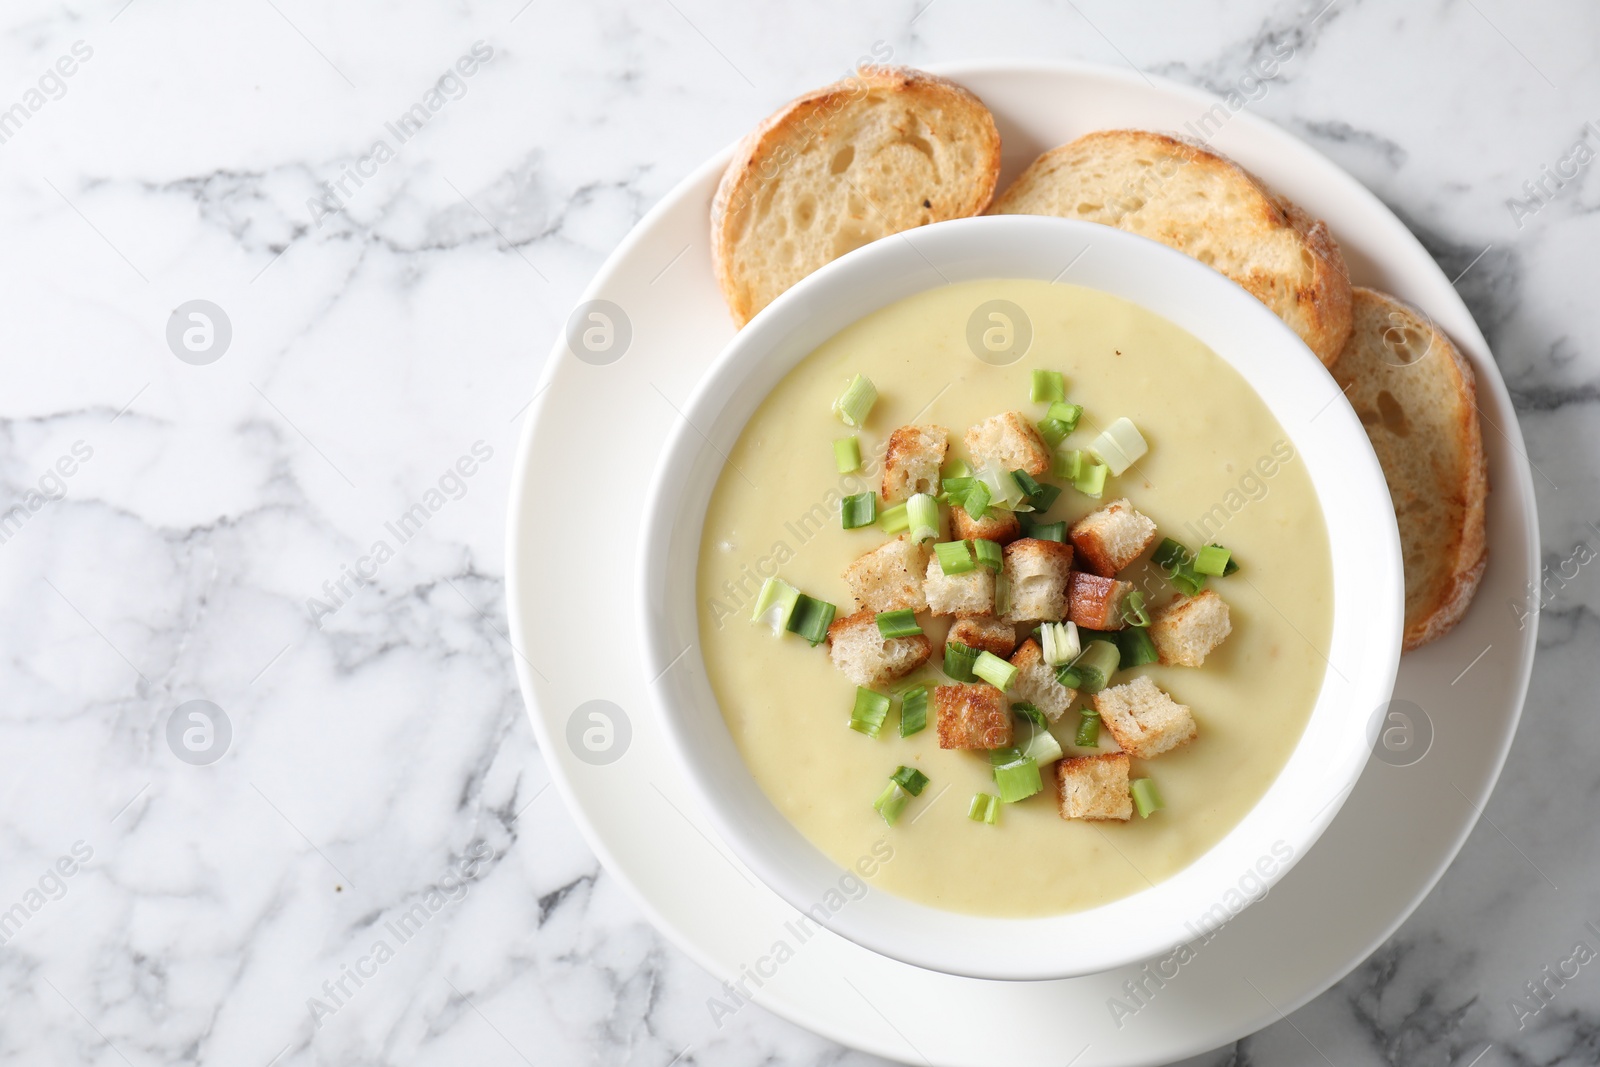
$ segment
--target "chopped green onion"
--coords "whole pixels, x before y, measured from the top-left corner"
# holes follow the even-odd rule
[[[1022,487],[1009,471],[1005,471],[991,464],[986,464],[976,472],[974,478],[988,490],[990,504],[1010,511],[1027,510],[1026,495]]]
[[[1027,529],[1027,537],[1039,540],[1047,540],[1062,543],[1066,541],[1066,524],[1063,520],[1052,523],[1031,524]]]
[[[1117,645],[1109,641],[1096,639],[1089,642],[1084,650],[1071,666],[1081,676],[1082,684],[1075,687],[1091,694],[1099,692],[1107,686],[1111,677],[1120,665],[1120,653]]]
[[[855,529],[873,524],[877,519],[877,493],[870,491],[845,497],[841,503],[841,520],[843,529]]]
[[[1020,469],[1010,471],[1011,476],[1021,490],[1024,497],[1030,500],[1041,491],[1041,486],[1027,471]]]
[[[861,464],[861,455],[858,437],[853,435],[845,438],[838,439],[833,442],[833,448],[837,471],[841,473],[850,473],[858,470]]]
[[[1074,488],[1085,495],[1094,498],[1099,498],[1103,493],[1107,475],[1110,469],[1107,465],[1084,460],[1078,474],[1073,480]]]
[[[1042,767],[1062,758],[1064,752],[1059,742],[1047,728],[1035,729],[1027,744],[1022,747],[1022,757],[1035,761],[1036,765]]]
[[[896,611],[877,613],[875,618],[881,636],[886,640],[914,636],[923,632],[915,617],[914,610],[904,609]]]
[[[1122,618],[1126,625],[1138,628],[1148,627],[1151,623],[1151,619],[1145,608],[1143,591],[1131,590],[1124,599],[1121,610]]]
[[[1031,376],[1030,400],[1035,403],[1049,403],[1063,401],[1065,394],[1065,382],[1062,374],[1058,371],[1034,369]]]
[[[1069,665],[1058,668],[1056,674],[1056,681],[1065,688],[1076,690],[1081,689],[1083,685],[1083,675],[1073,667]]]
[[[1164,803],[1152,778],[1133,779],[1130,785],[1130,791],[1134,805],[1141,818],[1148,818],[1151,814],[1164,808]]]
[[[1200,549],[1194,562],[1194,568],[1197,573],[1210,576],[1222,576],[1226,574],[1231,558],[1231,551],[1217,544],[1207,544]]]
[[[1072,482],[1076,481],[1080,474],[1084,463],[1084,457],[1081,450],[1074,449],[1055,452],[1052,458],[1052,475]]]
[[[899,784],[912,796],[919,796],[930,780],[924,773],[917,769],[902,765],[891,776],[891,780]]]
[[[1069,622],[1046,622],[1041,627],[1040,633],[1044,663],[1050,666],[1058,666],[1072,662],[1082,652],[1077,625]]]
[[[854,705],[849,723],[850,728],[873,738],[878,737],[890,707],[890,698],[866,688],[857,686]]]
[[[963,540],[936,544],[934,550],[942,571],[946,575],[955,575],[972,571],[975,565],[969,542]]]
[[[1117,633],[1116,638],[1120,656],[1120,669],[1124,669],[1158,662],[1159,656],[1147,628],[1136,625],[1132,625]]]
[[[1003,571],[995,575],[994,604],[995,604],[994,613],[996,617],[1003,618],[1009,614],[1011,610],[1012,603],[1010,578]]]
[[[1054,504],[1061,491],[1060,487],[1052,485],[1045,485],[1038,482],[1025,471],[1020,469],[1009,472],[1022,491],[1026,503],[1036,511],[1046,511]]]
[[[1182,544],[1170,538],[1164,538],[1151,557],[1163,570],[1165,577],[1187,595],[1194,596],[1203,589],[1206,583],[1206,577],[1196,571],[1193,559]]]
[[[848,384],[844,393],[833,403],[832,410],[847,426],[854,427],[862,426],[878,397],[877,390],[871,381],[861,374],[857,374]]]
[[[1097,711],[1089,709],[1083,709],[1074,739],[1074,745],[1081,747],[1098,747],[1100,717]]]
[[[759,591],[752,615],[752,622],[767,621],[771,628],[774,636],[781,636],[795,611],[801,595],[799,590],[775,575],[766,579]]]
[[[1119,476],[1142,457],[1148,450],[1148,445],[1136,426],[1127,418],[1119,417],[1089,444],[1089,451],[1106,464],[1112,474]]]
[[[978,793],[972,799],[969,805],[968,818],[972,820],[992,825],[996,824],[999,816],[1000,804],[999,798],[992,794]]]
[[[911,799],[911,795],[898,781],[891,780],[872,806],[878,811],[888,825],[893,826]]]
[[[899,731],[901,737],[910,737],[926,728],[929,693],[927,685],[918,685],[901,693],[901,705]]]
[[[814,647],[825,638],[836,613],[836,605],[810,597],[802,593],[798,596],[796,604],[787,624],[788,630],[798,634],[804,638]]]
[[[1046,418],[1037,422],[1037,429],[1041,437],[1049,448],[1054,449],[1067,437],[1070,432],[1065,423],[1056,419]]]
[[[1046,715],[1030,702],[1015,702],[1010,706],[1013,713],[1025,719],[1038,728],[1045,728],[1049,724]]]
[[[912,540],[919,542],[938,539],[940,530],[940,516],[937,503],[931,495],[923,493],[913,494],[906,503],[908,519]]]
[[[1083,406],[1062,401],[1051,404],[1046,414],[1046,419],[1059,422],[1064,425],[1066,433],[1070,434],[1076,429],[1083,412]]]
[[[904,502],[879,511],[879,524],[886,532],[891,534],[904,532],[909,529],[909,519],[907,506]]]
[[[1001,571],[1003,567],[1003,549],[998,542],[982,539],[976,539],[971,542],[977,563],[995,572]]]
[[[950,640],[945,644],[943,669],[946,675],[958,682],[971,682],[975,678],[973,667],[979,656],[978,650],[969,647],[957,641]]]
[[[1001,801],[1005,803],[1016,803],[1039,792],[1042,788],[1042,782],[1037,761],[1023,756],[1015,760],[992,768]]]
[[[941,470],[941,479],[969,477],[972,471],[965,461],[957,457],[950,457]]]
[[[977,655],[973,668],[973,673],[1003,691],[1009,690],[1019,672],[1017,667],[988,651],[984,650]]]

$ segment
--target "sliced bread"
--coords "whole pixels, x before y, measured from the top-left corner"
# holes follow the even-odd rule
[[[873,240],[933,222],[980,214],[992,198],[1000,166],[1000,140],[992,115],[975,95],[947,80],[906,68],[863,67],[855,76],[799,97],[773,115],[741,142],[719,186],[712,208],[712,250],[717,279],[733,316],[740,326],[801,278],[842,255]]]
[[[1039,156],[995,203],[990,212],[1052,215],[1107,224],[1157,240],[1212,266],[1256,296],[1293,328],[1326,366],[1334,363],[1349,336],[1351,289],[1342,255],[1324,223],[1314,220],[1290,202],[1269,192],[1247,171],[1213,151],[1169,136],[1142,130],[1107,130],[1091,133]]]
[[[1354,292],[1354,326],[1348,343],[1332,371],[1367,431],[1387,480],[1399,526],[1405,573],[1405,650],[1410,650],[1442,636],[1463,616],[1475,592],[1487,563],[1485,514],[1488,480],[1471,367],[1447,337],[1422,314],[1389,295],[1359,287]]]

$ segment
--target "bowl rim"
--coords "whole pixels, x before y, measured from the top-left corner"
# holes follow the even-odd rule
[[[737,859],[789,905],[841,936],[878,953],[931,970],[991,980],[1047,980],[1099,972],[1145,960],[1209,934],[1269,891],[1309,849],[1335,817],[1362,771],[1398,669],[1403,619],[1403,578],[1397,529],[1383,472],[1353,409],[1334,403],[1339,387],[1298,336],[1257,299],[1212,268],[1153,240],[1094,223],[1041,216],[1010,215],[951,220],[875,241],[809,274],[751,320],[716,357],[681,410],[648,486],[641,528],[638,589],[642,648],[653,708],[692,793]],[[1327,496],[1334,446],[1321,443],[1306,461],[1328,529],[1335,572],[1334,615],[1326,673],[1305,730],[1262,798],[1217,842],[1186,866],[1152,887],[1083,911],[1028,918],[1002,918],[943,911],[879,890],[851,907],[817,916],[821,872],[849,873],[813,845],[767,799],[737,753],[713,695],[709,701],[712,737],[697,733],[686,705],[706,706],[709,683],[695,636],[685,645],[669,636],[673,619],[697,636],[699,609],[693,591],[705,507],[727,451],[712,442],[732,425],[730,445],[776,382],[820,343],[866,315],[927,289],[981,278],[1036,278],[1061,282],[1092,247],[1088,277],[1069,281],[1124,297],[1200,337],[1262,396],[1302,457],[1301,436],[1283,416],[1291,396],[1322,379],[1316,439],[1331,438],[1363,514],[1360,619],[1350,618],[1352,550],[1340,551]],[[1307,770],[1314,723],[1342,744],[1311,793],[1327,799],[1310,815],[1264,813],[1292,768]],[[1253,335],[1275,354],[1259,358],[1273,395],[1230,354],[1173,311],[1181,302],[1218,308],[1209,327]],[[1090,924],[1118,924],[1153,899],[1168,910],[1127,936],[1081,941]],[[1058,252],[1063,268],[1049,279],[1038,268],[986,270],[985,264],[1009,260],[1025,245],[1036,259],[1041,242]],[[743,781],[718,780],[705,755],[718,730],[744,770]],[[1212,920],[1219,895],[1245,878],[1256,882],[1240,907]],[[1078,954],[1074,959],[1006,948],[1017,937],[1041,938]],[[1289,856],[1263,873],[1238,857],[1275,851],[1287,844]],[[1338,701],[1373,708],[1372,714],[1330,725]],[[1196,901],[1213,907],[1175,908],[1192,883],[1210,885]],[[742,405],[730,402],[758,374],[770,380]],[[775,834],[755,832],[752,818],[781,822]],[[1334,666],[1337,661],[1360,667],[1354,684]],[[1329,692],[1336,673],[1350,690],[1344,698]],[[738,788],[747,804],[729,805],[728,789]],[[1217,869],[1240,874],[1240,880],[1217,879]],[[1115,286],[1132,287],[1148,295],[1133,297]],[[683,491],[695,472],[703,483]],[[689,595],[680,593],[686,569]]]

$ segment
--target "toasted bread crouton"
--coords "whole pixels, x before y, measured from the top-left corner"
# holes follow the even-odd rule
[[[1067,592],[1067,618],[1078,626],[1096,630],[1121,630],[1127,624],[1122,612],[1124,599],[1134,588],[1133,583],[1073,570],[1070,576]]]
[[[1018,673],[1009,692],[1016,700],[1029,702],[1041,711],[1051,723],[1057,722],[1069,709],[1077,696],[1077,691],[1062,685],[1056,680],[1056,669],[1045,663],[1042,650],[1038,643],[1030,638],[1021,645],[1010,659],[1011,664],[1018,668]]]
[[[1066,617],[1069,576],[1073,557],[1073,548],[1065,543],[1022,537],[1004,548],[1003,572],[1010,583],[1010,610],[1001,616],[1007,622],[1059,621]]]
[[[1051,466],[1051,452],[1032,424],[1022,413],[1013,411],[994,416],[968,429],[963,438],[974,469],[989,465],[1007,472],[1020,469],[1035,477],[1045,474]]]
[[[989,540],[1005,545],[1021,536],[1021,525],[1015,513],[1001,508],[989,508],[982,519],[973,519],[964,507],[952,507],[950,511],[954,539],[971,540]]]
[[[949,631],[948,639],[981,651],[987,651],[1001,658],[1010,657],[1016,646],[1015,633],[1012,625],[987,615],[961,615]]]
[[[1059,811],[1063,819],[1104,820],[1129,820],[1133,812],[1129,780],[1130,760],[1124,752],[1061,759],[1056,766],[1058,789]]]
[[[887,443],[882,480],[882,494],[884,501],[891,504],[905,501],[918,492],[935,495],[940,491],[940,471],[948,450],[949,431],[941,425],[923,426],[902,426],[892,432]]]
[[[1126,683],[1104,689],[1093,698],[1102,721],[1124,752],[1141,759],[1151,759],[1193,740],[1198,733],[1191,709],[1178,703],[1146,676],[1141,675]]]
[[[1231,632],[1230,612],[1227,604],[1214,590],[1206,589],[1194,597],[1181,596],[1155,614],[1148,632],[1163,665],[1200,667],[1207,657]]]
[[[843,573],[860,607],[877,612],[904,610],[922,611],[927,608],[922,579],[928,560],[928,550],[903,535],[861,556]]]
[[[874,240],[931,223],[980,214],[990,201],[1000,169],[1000,139],[993,117],[976,96],[949,80],[908,68],[864,65],[852,76],[799,97],[776,112],[739,143],[715,194],[711,215],[711,249],[716,278],[736,323],[741,326],[790,286],[827,263]]]
[[[1382,293],[1360,287],[1354,291],[1354,329],[1333,370],[1335,381],[1346,393],[1370,439],[1384,473],[1398,521],[1405,581],[1405,624],[1403,648],[1408,651],[1444,635],[1463,617],[1487,569],[1486,499],[1489,490],[1473,368],[1466,358],[1423,312]]]
[[[1158,532],[1154,521],[1133,508],[1127,499],[1118,499],[1092,512],[1073,524],[1069,532],[1080,568],[1099,576],[1112,577],[1135,561],[1155,540]]]
[[[938,616],[991,614],[994,608],[995,574],[986,567],[978,565],[970,571],[955,575],[946,575],[935,556],[928,559],[923,587],[928,611]]]
[[[1012,744],[1014,732],[1013,718],[1003,693],[992,685],[978,683],[972,684],[937,686],[934,691],[938,744],[941,749],[985,750],[1002,748]]]
[[[836,619],[829,627],[830,656],[835,667],[855,684],[867,688],[879,688],[911,672],[928,660],[931,654],[931,645],[925,634],[889,639],[883,638],[877,625],[875,611],[863,609],[847,617]]]

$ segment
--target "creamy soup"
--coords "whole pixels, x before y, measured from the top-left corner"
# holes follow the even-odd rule
[[[1027,280],[986,280],[933,289],[889,306],[843,330],[799,363],[765,400],[743,431],[715,488],[705,523],[697,578],[703,657],[728,727],[763,792],[810,841],[844,867],[852,867],[884,837],[893,844],[893,860],[876,865],[873,886],[940,909],[994,916],[1029,916],[1083,910],[1134,893],[1181,870],[1227,834],[1267,790],[1301,736],[1322,681],[1332,623],[1331,565],[1321,508],[1293,442],[1245,380],[1198,340],[1154,313],[1094,290]],[[841,529],[839,498],[880,487],[883,448],[890,432],[905,423],[938,424],[950,429],[952,457],[966,457],[960,438],[967,427],[1006,410],[1041,419],[1045,406],[1028,402],[1032,369],[1063,371],[1069,400],[1084,407],[1085,417],[1061,448],[1082,448],[1111,420],[1126,415],[1142,431],[1150,451],[1094,500],[1067,487],[1041,521],[1072,520],[1122,496],[1190,549],[1220,541],[1242,566],[1237,574],[1208,581],[1231,608],[1232,634],[1197,668],[1146,666],[1117,672],[1113,685],[1144,673],[1194,712],[1198,739],[1151,761],[1134,760],[1132,775],[1156,780],[1165,809],[1127,822],[1065,821],[1058,812],[1053,767],[1043,768],[1044,791],[1003,809],[995,826],[968,819],[969,800],[995,788],[985,752],[940,750],[931,705],[927,730],[900,738],[896,710],[875,740],[848,728],[856,687],[829,661],[828,648],[749,622],[761,579],[774,574],[849,615],[855,603],[841,574],[853,560],[889,539],[880,528]],[[1032,340],[1022,359],[1001,367],[975,357],[967,329],[975,308],[997,298],[1022,307],[1031,323]],[[931,781],[891,828],[872,807],[889,776],[900,764],[921,770]],[[881,394],[864,427],[851,432],[829,410],[847,381],[858,372],[872,379]],[[940,671],[946,620],[923,621],[935,653],[926,665],[893,686],[952,684]],[[1157,607],[1176,594],[1147,558],[1123,572]],[[861,435],[863,470],[838,475],[831,442],[853,432]],[[1084,695],[1052,729],[1069,757],[1091,752],[1072,746]]]

